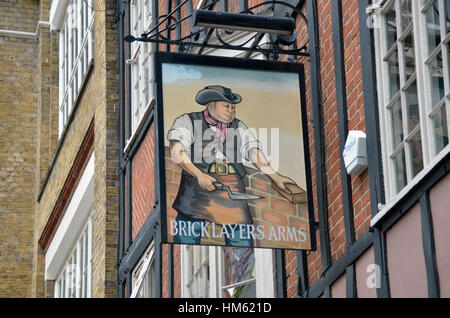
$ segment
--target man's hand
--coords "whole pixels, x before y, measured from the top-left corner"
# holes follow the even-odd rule
[[[206,191],[211,191],[209,192],[216,190],[216,188],[213,183],[218,181],[216,179],[209,175],[204,173],[199,173],[197,176],[197,180],[201,188]]]
[[[277,186],[277,187],[286,192],[288,192],[288,189],[286,188],[286,184],[297,184],[293,180],[277,173],[270,176],[270,177],[272,180]]]

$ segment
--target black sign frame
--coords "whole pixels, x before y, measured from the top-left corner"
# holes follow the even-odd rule
[[[305,79],[304,65],[300,63],[282,62],[248,59],[244,59],[209,56],[204,56],[166,52],[155,52],[154,59],[156,91],[155,116],[155,192],[156,204],[158,207],[160,226],[160,239],[161,243],[174,243],[168,241],[167,230],[167,207],[165,165],[165,156],[164,141],[166,137],[164,127],[164,112],[162,66],[165,63],[197,65],[202,66],[224,67],[238,69],[273,71],[299,74],[299,85],[301,113],[301,122],[303,138],[304,163],[305,169],[307,200],[310,247],[309,249],[303,249],[284,247],[280,249],[287,250],[296,250],[315,251],[317,247],[315,231],[316,229],[316,223],[314,219],[313,196],[311,176],[311,165],[309,149],[309,139],[308,134],[306,100],[305,94],[306,90]],[[273,250],[278,248],[269,247]]]

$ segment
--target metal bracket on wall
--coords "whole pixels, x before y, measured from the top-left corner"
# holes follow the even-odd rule
[[[289,35],[269,34],[266,44],[261,42],[267,32],[253,32],[250,39],[238,45],[232,45],[223,39],[232,35],[235,31],[213,25],[204,27],[196,26],[194,22],[195,16],[192,0],[176,1],[174,8],[168,6],[165,15],[157,9],[156,19],[151,28],[139,36],[135,35],[128,35],[123,38],[127,42],[137,41],[164,44],[168,47],[173,46],[177,47],[178,52],[187,53],[202,54],[205,48],[232,50],[246,52],[244,58],[250,57],[253,52],[260,52],[273,59],[278,59],[285,54],[290,61],[309,56],[308,47],[308,38],[306,33],[303,42],[299,45],[297,44],[298,38],[296,30],[301,24],[307,25],[307,20],[300,9],[304,2],[300,0],[290,1],[264,1],[251,7],[235,8],[240,12],[232,12],[242,17],[261,16],[280,18],[299,18],[295,24],[293,33]],[[202,7],[197,10],[210,10],[225,13],[224,10],[232,9],[230,5],[223,5],[227,0],[207,0],[202,3]],[[183,30],[190,30],[190,34],[183,34]],[[175,38],[171,38],[172,34],[176,34]]]

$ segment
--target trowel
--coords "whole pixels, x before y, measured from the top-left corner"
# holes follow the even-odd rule
[[[254,200],[263,199],[264,197],[234,191],[231,191],[230,187],[218,182],[213,183],[217,190],[226,191],[227,191],[229,196],[231,200]]]

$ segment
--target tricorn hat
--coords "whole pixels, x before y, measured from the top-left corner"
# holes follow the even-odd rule
[[[211,85],[213,86],[208,86],[198,92],[196,96],[196,102],[201,105],[206,105],[210,102],[219,101],[224,101],[229,102],[233,104],[237,104],[242,101],[242,97],[238,94],[232,92],[231,89],[218,85]]]

